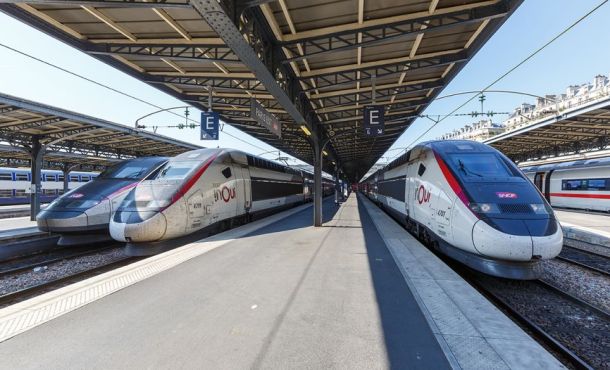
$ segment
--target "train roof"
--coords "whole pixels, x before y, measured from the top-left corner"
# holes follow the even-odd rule
[[[606,166],[610,165],[610,157],[601,157],[603,158],[586,159],[571,161],[555,163],[551,163],[532,166],[521,167],[521,170],[525,172],[545,172],[551,170],[557,170],[577,168],[585,168]]]
[[[450,152],[475,152],[479,153],[486,152],[496,152],[496,150],[480,142],[468,140],[434,140],[420,143],[385,166],[364,179],[361,182],[365,182],[376,175],[388,171],[408,162],[412,152],[422,148],[423,147],[428,147],[441,153]]]

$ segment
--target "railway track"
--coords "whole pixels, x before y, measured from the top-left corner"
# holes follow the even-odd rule
[[[118,248],[118,245],[111,244],[106,246],[94,248],[81,248],[75,251],[74,248],[66,249],[60,249],[47,252],[39,253],[6,261],[0,264],[0,278],[9,275],[17,273],[63,261],[85,256],[96,254],[114,248]]]
[[[610,344],[607,337],[610,332],[610,314],[550,284],[540,280],[530,281],[519,281],[500,279],[468,272],[468,281],[511,317],[525,328],[540,342],[553,351],[565,362],[579,369],[598,369],[605,368],[610,362]]]
[[[593,271],[608,277],[610,277],[610,258],[587,250],[564,246],[562,251],[559,256],[555,257],[559,260],[567,262]]]
[[[142,259],[144,257],[126,257],[108,263],[57,278],[38,284],[5,294],[0,296],[0,308],[19,302],[32,297],[70,284],[126,265]]]

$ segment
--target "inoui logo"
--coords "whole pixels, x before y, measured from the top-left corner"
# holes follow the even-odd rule
[[[416,197],[419,204],[422,204],[428,202],[430,198],[430,191],[426,190],[424,186],[422,185],[420,185],[417,192]]]
[[[236,196],[236,191],[234,187],[230,188],[224,185],[221,189],[217,189],[215,192],[215,200],[217,201],[221,199],[226,203],[228,203],[232,198],[233,200]]]

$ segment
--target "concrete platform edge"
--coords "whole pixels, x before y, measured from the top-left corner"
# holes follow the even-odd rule
[[[12,337],[93,302],[104,297],[212,250],[259,229],[311,207],[311,204],[305,204],[210,237],[152,257],[131,264],[41,295],[7,307],[0,309],[0,343]]]
[[[610,248],[610,234],[606,232],[589,228],[582,226],[577,225],[566,222],[561,222],[563,233],[565,238],[571,239]]]
[[[564,368],[561,363],[494,306],[398,224],[364,196],[359,196],[405,279],[452,367],[458,369],[489,368],[543,368],[547,369]]]

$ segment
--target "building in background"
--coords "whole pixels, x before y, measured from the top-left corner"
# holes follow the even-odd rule
[[[463,127],[446,134],[437,139],[442,140],[469,140],[482,141],[499,134],[505,131],[505,126],[498,123],[494,123],[490,120],[482,120],[480,121]]]
[[[514,130],[519,128],[533,124],[537,121],[550,115],[557,114],[576,107],[591,103],[606,97],[610,94],[610,80],[607,76],[601,75],[596,75],[592,82],[579,85],[571,85],[567,87],[565,93],[556,95],[547,95],[537,98],[535,104],[523,103],[520,106],[516,107],[506,120],[500,124],[494,123],[489,120],[484,120],[468,125],[437,138],[443,140],[459,139],[470,140],[483,141],[501,133]]]

